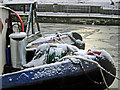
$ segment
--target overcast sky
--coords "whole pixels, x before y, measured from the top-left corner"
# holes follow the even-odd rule
[[[36,0],[34,1],[42,2],[83,2],[81,1],[86,2],[110,2],[111,0],[40,0]],[[24,1],[22,0],[3,0],[4,2],[15,1],[15,2]],[[117,2],[120,1],[120,0],[112,0],[113,1],[113,2]],[[26,1],[32,1],[34,0],[23,0]]]
[[[72,2],[71,1],[75,2],[78,1],[91,2],[110,2],[111,0],[47,0],[48,1],[46,2],[55,1],[67,1],[70,2],[68,1]],[[114,2],[119,1],[120,1],[120,0],[112,0]],[[35,0],[38,1],[46,1],[46,0]],[[24,0],[24,1],[25,1],[26,0]]]
[[[110,2],[110,0],[90,0],[88,1],[95,2]],[[120,0],[112,0],[113,2],[120,1]],[[85,0],[83,1],[87,1],[89,0]]]

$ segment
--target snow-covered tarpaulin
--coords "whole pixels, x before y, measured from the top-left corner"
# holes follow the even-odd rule
[[[38,47],[36,50],[35,57],[34,55],[33,60],[23,66],[26,67],[32,67],[39,66],[45,64],[53,63],[59,61],[62,57],[67,56],[78,56],[84,59],[96,60],[97,56],[98,57],[104,60],[105,59],[109,60],[114,66],[114,61],[110,55],[109,53],[108,53],[104,50],[93,50],[87,51],[78,49],[76,46],[65,44],[60,44],[46,43],[48,44],[43,44],[39,46]],[[51,60],[51,62],[48,62],[48,58],[50,61],[50,58],[53,58]],[[61,53],[65,54],[64,55],[60,57]],[[54,52],[54,56],[53,56],[50,57],[50,55],[53,55]],[[72,59],[76,60],[75,58]],[[48,56],[49,55],[49,58]]]

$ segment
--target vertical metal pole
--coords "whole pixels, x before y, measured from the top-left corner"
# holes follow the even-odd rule
[[[25,13],[25,8],[26,10],[25,5],[23,5],[23,7],[24,11],[23,9],[24,13]]]
[[[37,16],[36,9],[34,10],[35,20],[37,25],[38,31],[40,31],[39,22],[38,24]]]
[[[31,17],[32,29],[32,34],[35,34],[33,26],[34,26],[33,23],[33,9],[32,7]]]
[[[27,28],[26,29],[27,37],[29,34],[30,29],[29,31],[30,28],[30,24],[31,16],[32,9],[32,5],[31,3],[30,8],[29,15],[27,23]]]
[[[89,8],[89,16],[90,18],[91,9],[90,5]]]
[[[10,26],[9,27],[11,31],[12,29],[12,20],[11,15],[11,11],[9,11],[9,22]]]

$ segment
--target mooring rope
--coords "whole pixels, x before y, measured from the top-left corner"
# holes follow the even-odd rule
[[[96,64],[100,69],[101,74],[104,82],[107,89],[109,90],[109,88],[106,81],[103,73],[102,70],[104,71],[113,77],[119,80],[120,80],[120,78],[117,77],[105,69],[96,61],[90,60],[92,59],[87,59],[77,56],[65,56],[58,61],[62,61],[66,59],[73,58],[80,59],[81,60],[90,62]]]
[[[100,71],[104,82],[107,89],[109,90],[109,88],[105,79],[102,69],[100,67]]]

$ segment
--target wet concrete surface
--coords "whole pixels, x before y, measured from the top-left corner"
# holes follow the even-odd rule
[[[112,57],[114,59],[117,70],[117,77],[120,77],[120,65],[119,52],[120,32],[119,30],[120,26],[103,26],[91,25],[87,25],[71,24],[64,24],[48,23],[41,23],[40,25],[42,34],[44,35],[42,36],[47,36],[51,34],[53,34],[57,32],[65,33],[66,32],[75,31],[80,33],[83,38],[83,41],[84,39],[86,45],[85,50],[92,49],[92,50],[96,49],[100,50],[103,49],[107,51]],[[120,80],[119,82],[116,78],[115,80],[111,86],[110,85],[110,90],[120,90]]]

